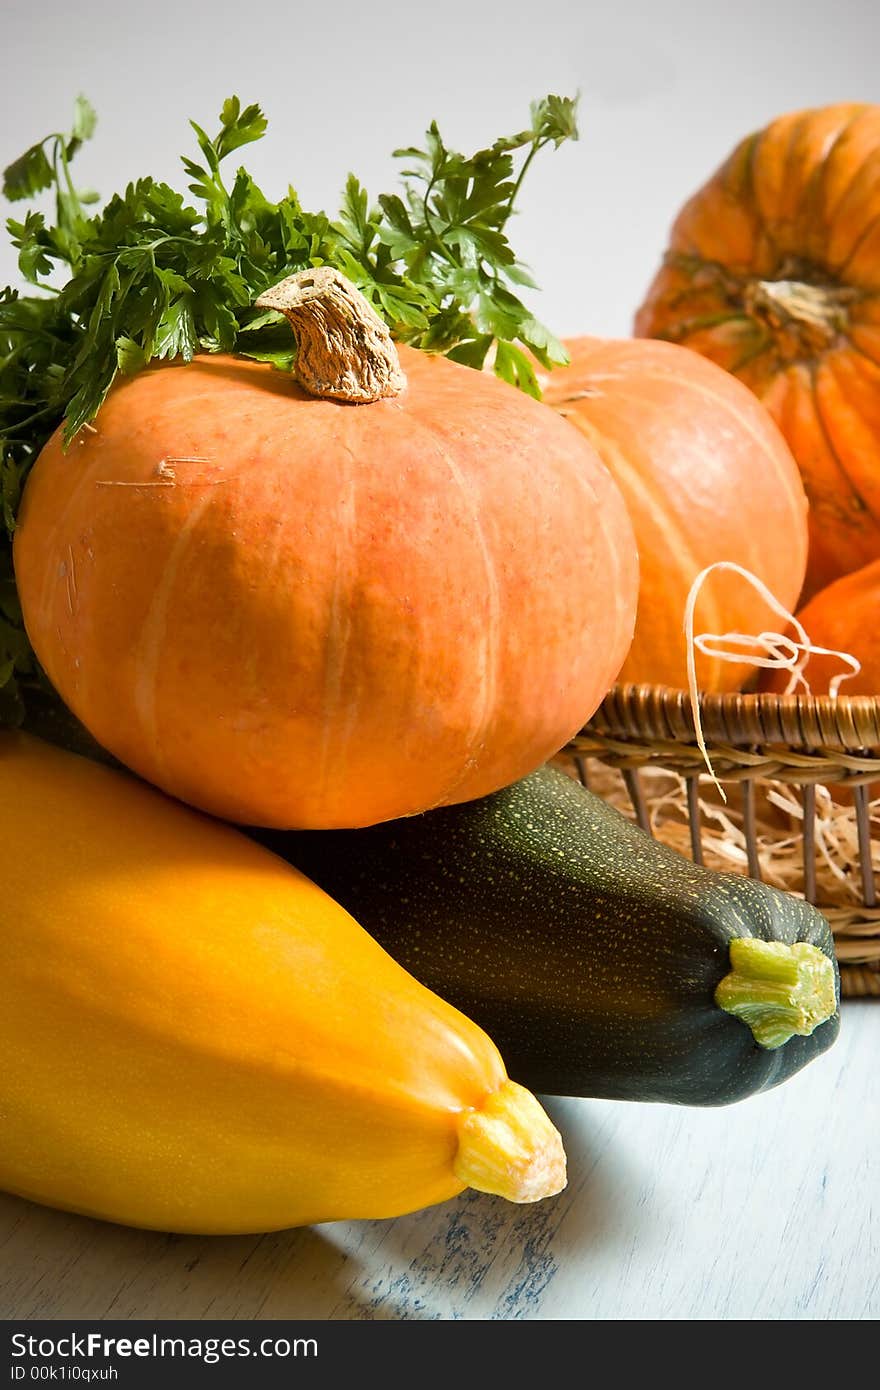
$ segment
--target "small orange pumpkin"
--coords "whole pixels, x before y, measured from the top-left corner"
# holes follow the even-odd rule
[[[800,465],[811,509],[807,597],[840,575],[880,557],[880,105],[840,104],[786,115],[741,142],[717,172],[685,205],[672,228],[669,251],[636,318],[636,332],[690,346],[739,376],[766,404],[783,430]]]
[[[262,364],[221,356],[149,369],[113,388],[95,422],[65,455],[59,433],[48,442],[26,482],[14,550],[16,576],[28,635],[55,688],[96,739],[136,772],[187,802],[234,821],[281,827],[353,827],[483,795],[524,775],[559,749],[592,713],[614,679],[631,641],[638,585],[635,543],[623,498],[593,449],[545,407],[492,376],[407,348],[396,354],[383,325],[343,277],[324,269],[292,278],[261,301],[288,314],[299,336],[298,371],[310,390]]]
[[[619,678],[626,681],[683,687],[687,682],[684,616],[689,589],[700,570],[717,561],[733,561],[755,573],[789,610],[797,600],[805,571],[807,548],[807,503],[795,461],[774,422],[749,391],[709,361],[674,345],[640,340],[605,341],[583,337],[566,342],[572,363],[543,379],[544,398],[596,447],[624,494],[636,532],[641,572],[638,618],[633,642]],[[696,606],[696,632],[756,633],[779,619],[747,583],[731,573],[715,572],[706,579]],[[735,690],[752,668],[700,655],[696,672],[702,690]]]
[[[848,653],[860,662],[861,671],[839,683],[839,695],[880,695],[880,559],[839,579],[816,594],[797,615],[813,645],[832,651]],[[813,695],[828,695],[830,681],[851,669],[839,657],[811,655],[803,673]],[[788,679],[788,671],[765,671],[761,684],[763,689],[783,693]]]

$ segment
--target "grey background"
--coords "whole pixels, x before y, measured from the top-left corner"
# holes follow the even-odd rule
[[[453,145],[469,150],[522,126],[531,100],[550,91],[581,94],[581,143],[544,154],[529,174],[513,237],[543,290],[534,307],[556,331],[623,335],[654,271],[673,215],[742,135],[788,109],[841,100],[880,101],[880,0],[695,0],[528,3],[452,0],[422,8],[411,0],[340,1],[325,8],[292,0],[235,1],[83,0],[71,3],[0,0],[0,166],[51,129],[67,129],[73,97],[82,90],[99,110],[97,137],[76,161],[77,180],[108,195],[144,172],[186,186],[176,156],[195,151],[186,120],[191,116],[213,131],[221,102],[231,91],[263,105],[271,124],[265,140],[244,150],[244,160],[271,197],[293,182],[305,205],[335,213],[346,173],[353,168],[374,194],[395,186],[393,147],[417,142],[432,117]],[[0,249],[0,283],[17,282],[16,259],[4,235]]]

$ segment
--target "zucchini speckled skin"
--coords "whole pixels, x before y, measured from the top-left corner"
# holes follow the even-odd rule
[[[813,944],[834,960],[832,936],[823,916],[803,901],[743,877],[706,871],[655,841],[566,775],[550,766],[487,798],[358,831],[285,833],[256,832],[260,840],[303,870],[343,905],[413,975],[487,1029],[501,1049],[512,1077],[537,1092],[700,1105],[726,1104],[779,1084],[828,1048],[838,1034],[839,1011],[807,1037],[795,1036],[773,1051],[757,1045],[748,1026],[717,1007],[712,996],[730,967],[729,942],[738,937]]]

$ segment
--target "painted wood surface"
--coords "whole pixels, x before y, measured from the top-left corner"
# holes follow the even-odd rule
[[[394,1221],[338,1224],[255,1237],[193,1238],[134,1231],[56,1212],[0,1196],[0,1316],[53,1318],[604,1319],[870,1319],[880,1315],[880,1004],[850,1002],[837,1046],[780,1089],[732,1107],[708,1111],[591,1101],[550,1101],[548,1105],[567,1142],[570,1179],[566,1192],[547,1203],[519,1208],[471,1192],[446,1205]]]

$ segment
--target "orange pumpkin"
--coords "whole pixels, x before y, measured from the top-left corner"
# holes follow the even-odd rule
[[[839,579],[816,594],[797,615],[813,645],[832,651],[844,652],[858,659],[861,665],[859,673],[841,682],[838,693],[842,696],[857,695],[880,695],[880,561],[876,561]],[[803,673],[813,695],[828,695],[830,681],[851,669],[839,657],[811,655]],[[790,673],[784,671],[766,671],[761,682],[762,689],[783,693]]]
[[[572,363],[544,379],[544,399],[594,444],[624,493],[635,528],[642,572],[638,616],[633,643],[619,677],[625,681],[683,686],[687,679],[683,620],[689,589],[701,569],[717,561],[732,561],[754,572],[789,609],[797,600],[805,570],[807,546],[806,499],[795,462],[775,424],[749,391],[710,362],[674,345],[636,340],[610,341],[582,338],[566,342]],[[707,577],[697,604],[695,632],[757,632],[778,620],[747,582],[729,573],[717,572]],[[703,690],[735,690],[752,668],[699,655],[696,674]]]
[[[798,458],[811,508],[807,596],[833,579],[880,556],[880,106],[841,104],[783,116],[742,142],[710,180],[685,205],[674,224],[667,256],[636,319],[636,332],[688,345],[738,375],[770,408]]]
[[[390,343],[384,365],[360,301],[316,271],[299,298],[299,364],[312,389],[373,401],[356,406],[318,397],[262,364],[221,356],[149,369],[112,389],[91,432],[82,432],[67,455],[57,434],[40,454],[25,488],[13,556],[28,635],[57,691],[100,743],[138,773],[183,800],[228,819],[279,827],[356,827],[485,794],[524,775],[558,750],[592,713],[616,675],[632,637],[638,582],[635,543],[622,497],[592,448],[543,406],[492,376],[407,348],[399,350],[406,390]],[[340,332],[351,346],[331,361],[325,348]]]

